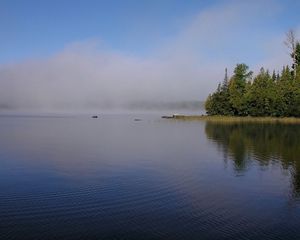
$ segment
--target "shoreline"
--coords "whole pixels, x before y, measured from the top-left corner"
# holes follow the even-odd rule
[[[235,116],[221,116],[195,115],[174,115],[172,116],[162,116],[162,118],[170,119],[174,120],[191,121],[205,121],[219,123],[268,123],[293,124],[300,124],[300,118],[292,117],[255,117],[247,116],[243,117]]]

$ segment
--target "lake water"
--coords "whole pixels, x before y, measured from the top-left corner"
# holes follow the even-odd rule
[[[256,239],[300,239],[300,125],[251,124],[233,125],[165,120],[154,114],[143,115],[135,114],[107,114],[93,120],[89,115],[71,116],[0,116],[0,239],[169,239]],[[138,117],[143,121],[133,121]]]

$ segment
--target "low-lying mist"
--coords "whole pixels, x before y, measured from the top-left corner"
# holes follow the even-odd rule
[[[86,50],[77,47],[73,47],[48,59],[26,62],[9,66],[2,67],[0,71],[1,84],[0,93],[0,105],[2,108],[23,109],[57,109],[61,110],[65,109],[108,108],[119,108],[150,107],[153,102],[153,107],[157,106],[161,103],[167,107],[167,103],[172,103],[184,101],[201,100],[201,89],[197,83],[200,73],[192,64],[180,64],[175,68],[174,63],[166,62],[156,62],[129,57],[116,54],[101,52],[95,48]]]

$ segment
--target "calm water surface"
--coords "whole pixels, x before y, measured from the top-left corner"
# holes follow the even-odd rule
[[[227,125],[198,122],[171,121],[162,119],[157,115],[122,115],[113,114],[102,116],[98,119],[92,119],[88,116],[49,117],[19,116],[0,116],[0,239],[190,239],[300,239],[300,125],[289,125],[259,124]],[[139,117],[143,121],[133,121]]]

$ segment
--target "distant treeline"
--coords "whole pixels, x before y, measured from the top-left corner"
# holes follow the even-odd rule
[[[133,102],[123,106],[125,107],[134,110],[196,110],[203,109],[204,105],[204,102],[198,101],[182,101],[168,102],[160,101],[162,102],[154,101],[135,101],[137,102]]]
[[[223,83],[220,83],[217,89],[214,93],[209,95],[205,103],[205,107],[208,115],[246,116],[261,116],[294,117],[300,117],[300,67],[296,67],[300,65],[300,42],[295,40],[293,32],[289,32],[287,36],[287,44],[291,50],[291,56],[293,60],[292,67],[285,66],[280,73],[274,71],[271,73],[263,68],[260,71],[255,77],[246,64],[237,64],[234,70],[233,76],[229,78],[226,69]]]

